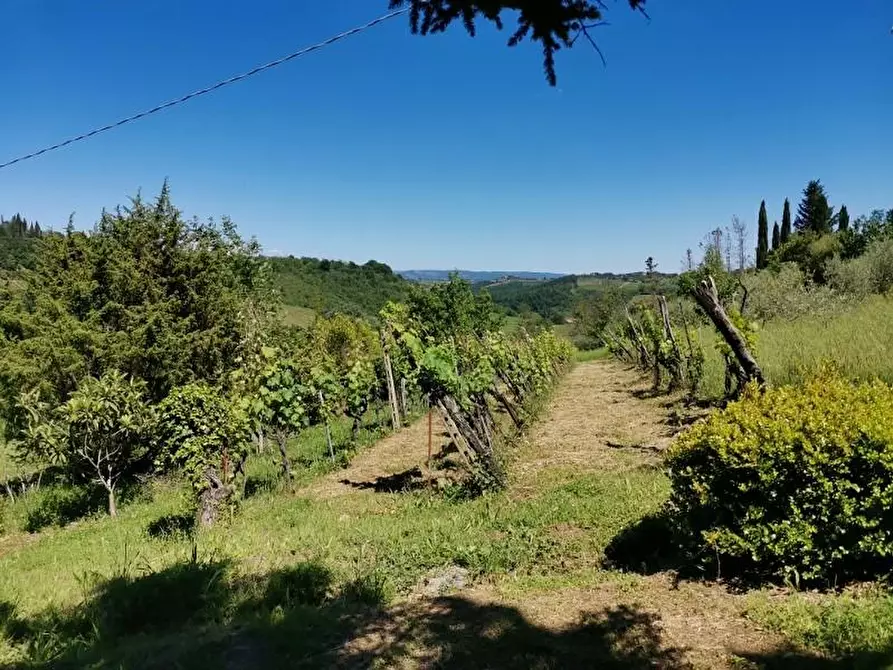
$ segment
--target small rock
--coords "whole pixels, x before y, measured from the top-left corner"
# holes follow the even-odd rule
[[[466,588],[469,584],[469,573],[467,569],[455,565],[437,569],[424,576],[415,589],[415,593],[419,595],[432,597],[442,595],[446,593]]]

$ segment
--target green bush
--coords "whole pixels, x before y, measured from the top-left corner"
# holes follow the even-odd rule
[[[881,239],[871,242],[863,256],[847,261],[836,258],[829,262],[826,273],[831,286],[838,291],[859,297],[863,297],[873,293],[885,294],[893,288],[893,239]]]
[[[817,285],[808,280],[798,266],[792,263],[780,264],[777,270],[770,270],[744,276],[742,280],[748,291],[748,297],[745,312],[748,316],[764,322],[779,318],[787,320],[813,315],[832,315],[838,312],[850,302],[846,295],[841,295],[826,286]]]
[[[216,519],[219,505],[233,498],[235,478],[241,474],[250,438],[248,417],[217,390],[203,383],[195,383],[174,389],[159,406],[156,432],[162,450],[157,464],[162,467],[179,468],[186,476],[199,502],[199,520],[204,525],[210,525]]]
[[[676,442],[667,455],[673,490],[671,502],[678,520],[703,554],[716,557],[727,573],[728,566],[750,577],[777,577],[807,582],[826,580],[839,582],[884,572],[893,557],[893,389],[880,382],[852,384],[826,369],[816,378],[799,387],[782,387],[760,393],[750,388],[744,397],[691,429]]]

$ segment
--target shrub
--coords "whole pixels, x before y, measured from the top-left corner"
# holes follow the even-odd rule
[[[839,293],[861,299],[869,295],[873,292],[870,266],[866,258],[863,256],[849,261],[836,257],[829,261],[826,270],[829,286]]]
[[[761,393],[750,387],[744,397],[691,429],[674,444],[668,455],[673,490],[671,502],[678,520],[699,548],[754,577],[772,576],[807,581],[846,580],[883,571],[893,556],[893,389],[880,382],[853,384],[827,370],[801,387],[781,387]]]
[[[839,291],[863,298],[871,293],[886,293],[893,289],[893,239],[880,239],[871,243],[864,255],[849,261],[841,261],[838,257],[829,262],[826,273],[831,286]]]
[[[813,233],[800,233],[793,236],[773,253],[773,263],[796,263],[808,278],[818,284],[824,284],[826,280],[825,273],[826,263],[832,259],[835,255],[840,253],[842,247],[840,239],[835,235],[830,234],[820,235]]]
[[[824,286],[815,285],[806,278],[801,270],[794,263],[784,263],[775,271],[766,271],[746,276],[743,281],[748,291],[746,313],[757,320],[764,321],[781,318],[790,320],[801,316],[834,313],[846,302],[844,297]]]
[[[160,405],[157,432],[163,450],[158,464],[182,468],[199,500],[199,519],[203,525],[210,525],[216,519],[219,505],[230,499],[234,493],[233,482],[242,469],[250,436],[247,416],[241,412],[215,389],[203,383],[196,383],[175,389]]]

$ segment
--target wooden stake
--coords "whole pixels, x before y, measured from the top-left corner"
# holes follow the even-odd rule
[[[335,462],[335,458],[332,441],[328,418],[327,413],[324,421],[327,444],[331,460],[334,465]],[[321,406],[324,406],[324,397],[322,392],[320,389],[319,394],[319,399]]]
[[[433,436],[433,409],[431,406],[429,398],[428,425],[428,443],[426,468],[430,469],[431,465]]]
[[[387,346],[387,342],[383,331],[381,337],[382,346],[389,398],[392,416],[393,429],[396,431],[400,428],[401,423],[392,365]]]
[[[400,385],[400,393],[402,416],[403,420],[407,420],[409,415],[408,402],[407,383],[405,378],[401,378]]]

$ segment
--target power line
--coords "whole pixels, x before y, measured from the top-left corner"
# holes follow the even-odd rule
[[[0,169],[34,158],[84,140],[183,103],[245,79],[310,53],[324,48],[344,39],[374,27],[409,11],[408,7],[381,16],[365,24],[355,27],[324,40],[257,67],[249,71],[231,77],[173,100],[168,101],[149,109],[55,144],[0,164]]]

